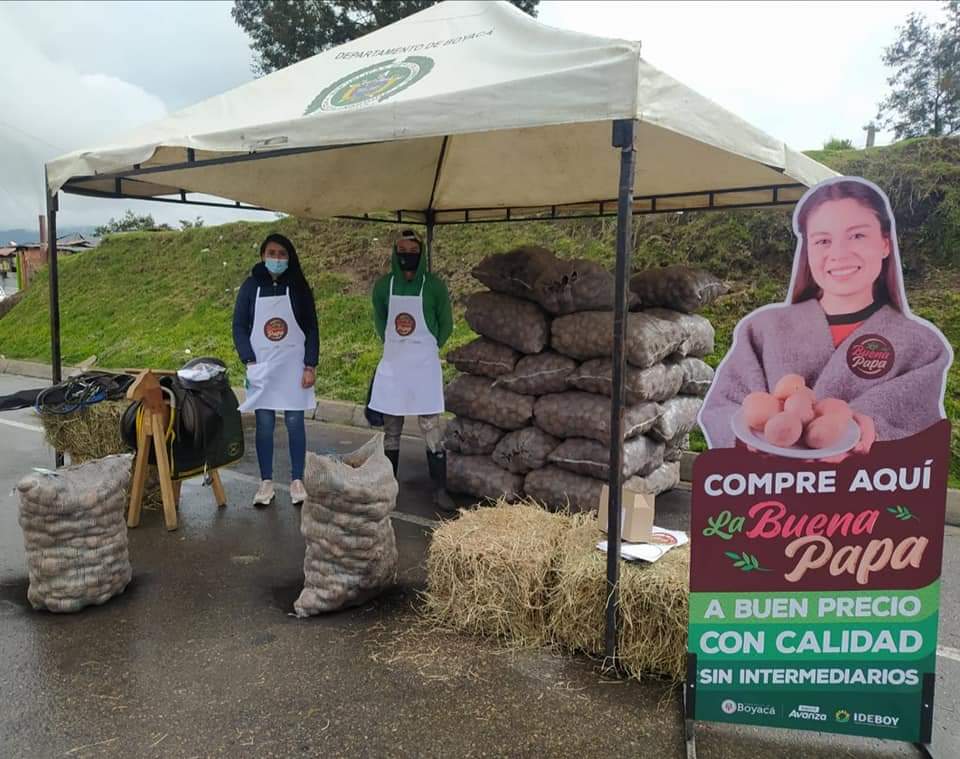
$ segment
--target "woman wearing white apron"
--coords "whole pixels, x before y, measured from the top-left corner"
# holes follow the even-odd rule
[[[445,463],[439,421],[444,409],[442,369],[438,352],[453,331],[452,310],[447,289],[440,279],[426,270],[426,257],[421,255],[421,242],[413,230],[404,230],[391,256],[391,273],[378,280],[373,291],[374,322],[378,334],[384,342],[384,352],[374,377],[369,407],[384,414],[385,451],[397,473],[401,433],[405,415],[416,415],[426,442],[428,463],[431,477],[445,485]]]
[[[256,447],[262,482],[254,499],[256,506],[268,506],[274,498],[273,475],[273,448],[276,411],[283,411],[288,437],[291,466],[290,497],[295,506],[306,501],[306,492],[302,481],[305,462],[306,444],[304,412],[315,408],[314,386],[319,344],[319,337],[314,298],[304,276],[293,244],[283,235],[270,234],[260,247],[260,261],[240,288],[233,318],[234,343],[241,360],[247,367],[246,399],[240,406],[241,411],[255,410],[256,423]]]

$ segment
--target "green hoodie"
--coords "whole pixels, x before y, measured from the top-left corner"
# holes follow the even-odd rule
[[[433,274],[426,271],[427,257],[422,253],[415,277],[408,282],[399,266],[399,260],[394,250],[391,256],[391,274],[385,275],[375,282],[372,296],[374,320],[376,330],[382,342],[384,337],[389,308],[390,286],[391,276],[393,280],[392,294],[402,296],[414,296],[419,295],[423,284],[423,309],[427,327],[437,340],[438,346],[442,347],[453,332],[453,322],[452,309],[448,291],[443,281]]]

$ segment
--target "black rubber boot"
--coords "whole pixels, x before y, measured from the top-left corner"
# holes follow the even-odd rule
[[[430,479],[442,488],[446,488],[446,461],[445,452],[441,451],[436,453],[432,452],[428,449],[426,452]]]
[[[442,511],[449,513],[454,513],[459,509],[445,488],[441,487],[434,493],[434,504]]]
[[[397,476],[399,460],[399,450],[385,450],[385,454],[391,462],[394,476],[396,478]]]

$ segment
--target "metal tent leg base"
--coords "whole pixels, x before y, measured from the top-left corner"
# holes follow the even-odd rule
[[[925,757],[927,759],[935,759],[934,755],[929,744],[921,743],[918,742],[913,744],[921,756]]]
[[[681,703],[682,715],[684,722],[684,735],[687,759],[697,759],[696,745],[695,720],[688,716],[687,697],[686,689],[684,687]]]

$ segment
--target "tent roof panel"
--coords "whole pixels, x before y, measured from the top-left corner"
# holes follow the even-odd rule
[[[610,121],[625,118],[639,118],[636,196],[699,195],[717,190],[815,183],[834,173],[788,148],[641,60],[639,43],[595,37],[546,27],[504,2],[450,1],[157,121],[100,148],[69,154],[48,164],[50,190],[84,191],[93,176],[121,174],[136,178],[136,197],[195,191],[305,216],[360,214],[380,209],[490,209],[526,206],[560,206],[605,200],[617,192],[618,153],[610,145]],[[671,205],[702,206],[702,201],[674,201]],[[252,155],[264,160],[231,162]]]

